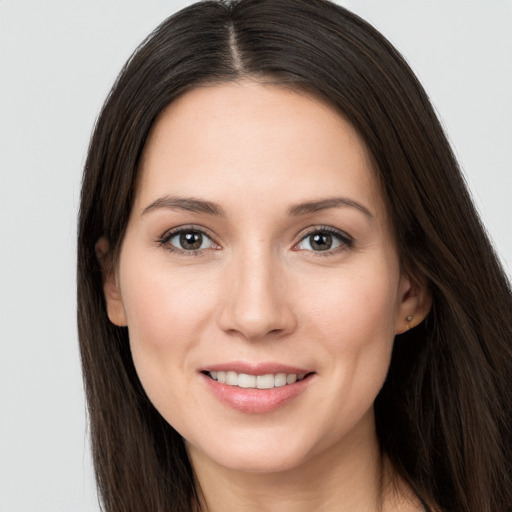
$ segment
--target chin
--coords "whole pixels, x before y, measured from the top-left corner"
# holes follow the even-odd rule
[[[242,454],[238,454],[228,460],[224,461],[224,466],[233,471],[241,472],[266,474],[269,473],[277,473],[289,471],[295,469],[304,463],[303,454],[290,454],[282,453],[262,454],[260,453],[258,457],[246,456]]]
[[[304,437],[299,435],[291,436],[289,431],[285,437],[275,434],[266,437],[253,432],[249,432],[244,435],[238,436],[226,436],[226,439],[219,439],[204,446],[192,444],[186,441],[187,450],[192,460],[197,460],[205,456],[216,465],[221,466],[231,471],[253,473],[274,473],[290,471],[299,467],[306,462],[314,448],[308,446],[312,443],[306,442]]]
[[[214,459],[215,463],[231,471],[238,472],[260,474],[278,473],[290,471],[298,468],[305,462],[302,454],[298,455],[279,453],[266,454],[261,452],[256,456],[240,453],[228,453]]]

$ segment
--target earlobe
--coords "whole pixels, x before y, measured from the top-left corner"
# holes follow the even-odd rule
[[[399,293],[399,302],[397,310],[395,329],[395,333],[398,334],[405,332],[421,323],[426,317],[430,310],[432,299],[426,282],[414,279],[409,276],[404,274],[401,279]]]
[[[103,282],[103,289],[109,320],[115,325],[122,327],[127,325],[126,315],[123,303],[115,268],[109,257],[109,244],[107,239],[103,237],[96,242],[95,247],[96,256],[102,268]]]

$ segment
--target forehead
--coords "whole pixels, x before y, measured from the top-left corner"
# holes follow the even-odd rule
[[[136,200],[139,208],[165,194],[189,196],[208,195],[207,199],[217,202],[247,202],[282,203],[284,209],[286,204],[309,200],[314,196],[323,197],[342,194],[367,203],[378,214],[384,208],[382,196],[365,144],[351,125],[331,107],[310,95],[273,85],[266,85],[248,80],[195,88],[188,92],[169,105],[161,114],[154,125],[143,153]]]

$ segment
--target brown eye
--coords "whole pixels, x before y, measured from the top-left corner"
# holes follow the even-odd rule
[[[329,234],[320,233],[322,234],[318,234],[310,235],[310,245],[313,250],[320,251],[328,250],[332,248],[333,242],[333,237]]]
[[[188,233],[182,233],[179,238],[180,246],[185,250],[196,250],[200,248],[203,242],[203,237],[201,233],[195,232],[190,232]]]
[[[184,251],[194,251],[208,249],[213,246],[212,240],[202,232],[194,230],[188,230],[175,233],[168,239],[168,243],[174,248]]]
[[[310,233],[303,238],[296,247],[300,250],[319,252],[325,252],[333,250],[345,245],[351,247],[352,241],[346,234],[345,236],[341,233],[334,232],[323,230],[319,230]]]

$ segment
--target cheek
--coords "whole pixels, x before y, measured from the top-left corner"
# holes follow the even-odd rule
[[[333,341],[333,345],[338,349],[349,350],[356,350],[384,339],[389,340],[394,339],[398,276],[395,280],[384,273],[361,271],[350,271],[345,273],[340,272],[336,279],[331,280],[323,287],[309,288],[307,306],[308,314],[312,320],[324,333],[324,339]]]
[[[179,348],[172,340],[187,339],[179,334],[191,333],[196,329],[201,328],[205,313],[211,301],[208,293],[209,285],[192,270],[177,272],[172,272],[163,265],[131,265],[137,272],[125,272],[125,278],[122,284],[122,294],[131,336],[134,344],[143,344],[157,351],[165,351],[171,346]]]
[[[208,287],[200,286],[193,272],[170,273],[168,269],[157,266],[132,265],[127,270],[135,268],[136,272],[125,272],[122,284],[123,300],[127,317],[131,350],[134,364],[142,384],[150,399],[159,410],[175,407],[172,389],[181,389],[180,393],[187,394],[183,379],[191,376],[189,362],[198,347],[211,310],[211,293],[207,293]]]
[[[340,399],[343,403],[343,419],[333,412],[331,429],[333,436],[339,435],[339,428],[349,428],[370,409],[385,380],[388,370],[395,333],[395,315],[397,295],[397,281],[388,278],[382,273],[359,273],[354,271],[340,276],[329,288],[329,292],[317,293],[310,309],[310,333],[317,341],[317,353],[322,355],[320,361],[326,362],[322,369],[324,374],[330,377],[330,393],[323,396],[324,408],[334,411],[340,410]]]

